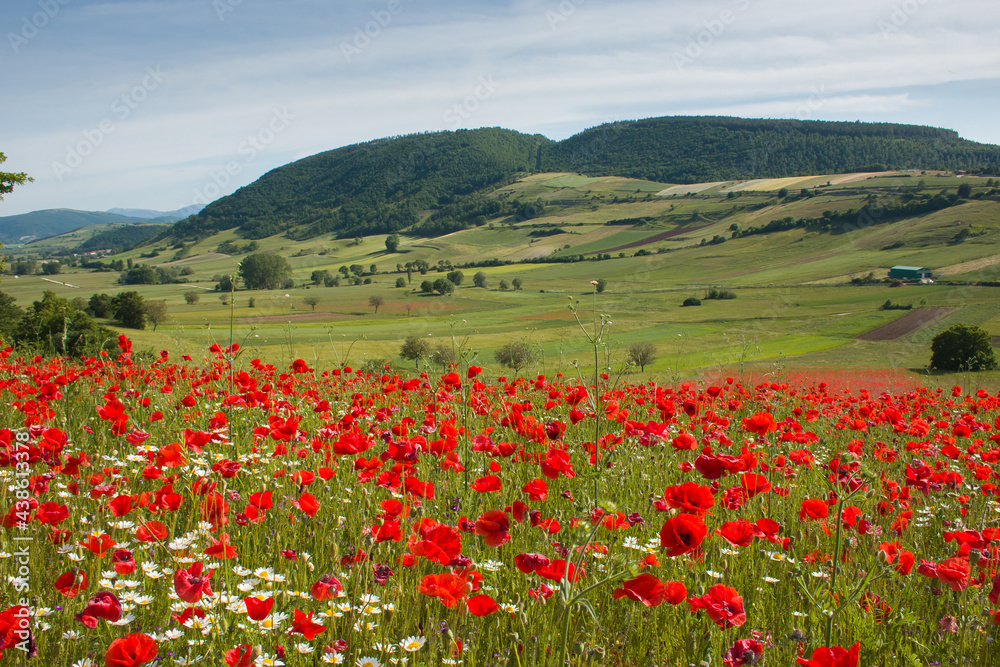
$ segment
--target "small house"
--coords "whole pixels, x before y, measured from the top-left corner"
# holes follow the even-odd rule
[[[932,270],[925,267],[903,266],[892,266],[888,273],[888,277],[892,279],[909,280],[930,280],[933,276]]]

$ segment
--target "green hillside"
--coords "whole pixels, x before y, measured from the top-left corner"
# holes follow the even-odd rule
[[[1000,147],[965,141],[951,130],[907,125],[702,117],[670,117],[612,123],[593,128],[560,142],[498,128],[430,133],[383,139],[327,151],[275,169],[232,195],[218,199],[171,230],[176,239],[191,241],[210,233],[236,228],[242,238],[257,239],[288,231],[294,238],[307,239],[331,232],[342,238],[406,231],[426,237],[434,237],[483,224],[490,219],[527,220],[541,213],[528,199],[516,202],[488,195],[529,172],[572,172],[545,190],[571,188],[571,180],[592,176],[612,176],[643,180],[635,187],[641,194],[652,194],[668,185],[866,171],[947,169],[994,173],[1000,168]]]
[[[603,124],[545,148],[540,167],[546,171],[572,171],[590,175],[613,175],[675,183],[692,183],[738,179],[769,178],[812,174],[911,169],[987,170],[994,175],[1000,167],[1000,147],[963,140],[953,131],[931,127],[878,123],[746,119],[721,117],[668,117]]]
[[[253,183],[207,206],[202,212],[179,223],[172,232],[179,238],[238,227],[242,237],[260,239],[301,224],[300,236],[313,236],[332,231],[343,237],[392,232],[417,224],[425,210],[469,199],[479,193],[513,181],[514,174],[534,169],[539,147],[550,142],[545,138],[497,128],[433,133],[383,139],[324,152],[271,171]]]

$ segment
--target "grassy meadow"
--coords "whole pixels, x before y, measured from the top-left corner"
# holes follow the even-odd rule
[[[191,269],[186,284],[120,286],[117,272],[102,273],[70,268],[55,276],[6,276],[2,286],[23,308],[49,288],[67,299],[134,289],[147,300],[166,300],[170,316],[154,330],[129,332],[139,347],[199,354],[209,342],[241,342],[248,354],[286,363],[299,357],[322,364],[382,362],[413,368],[398,357],[402,339],[413,334],[454,346],[488,365],[497,346],[523,339],[536,347],[539,358],[531,373],[572,372],[575,364],[593,366],[592,353],[568,306],[578,300],[585,320],[597,312],[610,318],[601,365],[620,370],[630,344],[647,340],[656,346],[658,359],[644,370],[654,378],[687,378],[739,372],[778,375],[803,368],[889,368],[933,385],[957,382],[955,377],[926,374],[931,336],[954,323],[977,324],[1000,336],[1000,289],[955,283],[1000,280],[1000,203],[986,197],[901,221],[858,225],[854,231],[830,233],[801,229],[729,239],[731,226],[761,226],[774,219],[821,216],[824,210],[859,209],[872,195],[888,199],[906,192],[949,192],[965,181],[986,192],[985,179],[941,174],[844,175],[715,184],[694,194],[657,194],[678,191],[669,184],[565,174],[535,174],[493,194],[548,202],[543,216],[520,222],[495,220],[484,226],[429,239],[403,236],[397,253],[387,253],[382,235],[353,240],[326,235],[298,242],[281,235],[259,241],[260,251],[279,253],[291,264],[295,288],[274,291],[238,290],[231,304],[214,290],[217,276],[237,273],[240,257],[215,252],[222,241],[245,242],[230,230],[181,249],[172,246],[142,247],[114,257],[135,262]],[[887,300],[920,308],[949,308],[949,313],[925,327],[892,341],[859,341],[857,336],[906,314],[877,309]],[[879,279],[895,264],[930,266],[947,285],[852,285],[850,280],[872,274]],[[420,293],[420,282],[439,278],[438,263],[458,265],[493,258],[514,264],[463,270],[464,282],[448,297]],[[327,287],[310,285],[312,271],[355,265],[378,267],[370,285]],[[680,307],[686,297],[702,297],[711,286],[735,291],[734,300],[704,300],[701,307]],[[413,270],[407,287],[394,287],[406,263],[423,259],[433,268],[425,275]],[[779,203],[776,188],[809,188],[814,196]],[[543,257],[583,254],[589,261],[569,263],[520,263]],[[500,290],[500,280],[521,279],[522,291]],[[477,270],[488,276],[487,289],[471,286]],[[607,225],[607,221],[646,218],[643,224]],[[591,280],[606,279],[607,290],[595,295]],[[962,227],[973,232],[963,243],[951,242]],[[385,300],[376,315],[368,300],[375,295]],[[199,303],[186,304],[184,294],[199,291]],[[563,233],[532,238],[532,232],[555,229]],[[716,236],[728,238],[723,244],[704,244]],[[315,310],[303,299],[319,297]],[[999,375],[979,378],[997,385]],[[589,259],[607,253],[612,259]]]

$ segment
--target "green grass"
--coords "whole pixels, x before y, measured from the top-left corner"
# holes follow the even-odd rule
[[[930,337],[953,322],[981,323],[1000,335],[1000,305],[996,289],[942,285],[891,287],[849,285],[851,277],[881,276],[896,263],[956,268],[955,278],[1000,280],[1000,262],[993,263],[1000,234],[1000,202],[982,199],[907,220],[869,226],[846,233],[821,233],[800,229],[728,240],[730,224],[748,227],[784,217],[815,217],[830,209],[861,208],[870,192],[895,198],[898,179],[915,188],[919,178],[869,179],[848,185],[859,193],[840,197],[825,194],[751,211],[739,207],[775,200],[770,193],[746,191],[730,199],[722,192],[676,197],[612,201],[624,191],[665,185],[614,178],[589,178],[573,174],[538,174],[497,192],[528,199],[544,191],[556,198],[591,198],[588,205],[551,206],[542,217],[510,225],[494,219],[490,224],[432,239],[403,236],[398,253],[386,253],[383,235],[365,238],[360,245],[328,235],[297,242],[280,235],[258,241],[261,251],[286,255],[297,287],[286,291],[236,293],[236,309],[223,305],[214,289],[217,276],[236,272],[240,258],[214,253],[222,241],[244,242],[232,230],[204,239],[180,252],[164,242],[153,259],[140,258],[151,246],[120,254],[118,259],[191,268],[186,285],[119,286],[116,274],[71,269],[51,278],[77,286],[73,288],[44,281],[40,276],[6,277],[2,288],[26,306],[48,288],[69,299],[136,288],[147,299],[166,299],[171,318],[156,330],[134,333],[138,345],[156,349],[171,348],[200,356],[211,341],[225,342],[245,340],[256,355],[286,361],[300,355],[326,363],[341,362],[342,348],[355,339],[351,362],[375,358],[396,359],[402,338],[412,334],[447,340],[466,336],[483,361],[491,364],[493,350],[512,339],[529,339],[545,356],[541,368],[568,372],[573,358],[587,359],[582,334],[567,309],[571,297],[592,308],[592,280],[607,279],[609,289],[597,297],[597,310],[612,317],[608,360],[620,366],[629,343],[654,341],[660,358],[648,369],[654,373],[689,373],[736,364],[829,365],[891,365],[919,370],[928,363]],[[419,282],[444,276],[438,272],[412,273],[410,286],[396,289],[397,266],[416,260],[457,264],[491,259],[515,262],[550,255],[604,252],[679,227],[706,225],[703,229],[640,246],[655,254],[634,258],[635,247],[610,260],[560,264],[520,264],[464,269],[465,283],[449,298],[418,294]],[[900,315],[876,310],[886,299],[921,307],[954,307],[951,316],[902,340],[876,343],[857,341],[856,336]],[[371,286],[306,287],[312,271],[354,265],[378,265]],[[703,307],[680,308],[680,302],[713,286],[736,290],[737,300],[704,302]],[[925,190],[933,193],[974,180],[927,175]],[[606,226],[608,220],[649,216],[656,221],[641,227]],[[534,228],[558,226],[568,233],[535,239],[528,236]],[[963,226],[984,234],[954,245],[951,240]],[[521,278],[524,291],[499,291],[499,281]],[[489,276],[489,290],[470,287],[477,270]],[[194,289],[202,293],[199,304],[186,305],[183,294]],[[367,301],[376,294],[386,301],[376,316]],[[302,300],[307,296],[320,296],[315,314]],[[700,246],[716,234],[728,238],[724,244]]]

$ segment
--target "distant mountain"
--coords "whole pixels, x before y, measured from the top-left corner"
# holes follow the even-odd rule
[[[140,210],[128,209],[113,209],[107,212],[84,211],[71,209],[53,209],[36,211],[24,214],[0,217],[0,242],[8,245],[26,243],[67,233],[85,227],[97,225],[146,225],[154,223],[160,225],[171,224],[189,215],[186,211],[201,208],[195,206],[168,213],[141,210],[144,214],[155,214],[151,216],[128,215],[118,212],[128,210],[136,212]]]
[[[31,241],[61,234],[86,226],[105,224],[145,224],[146,220],[112,213],[75,210],[69,209],[49,209],[17,215],[0,217],[0,242],[7,244],[26,243]]]
[[[173,211],[166,212],[144,209],[112,208],[106,212],[135,218],[147,219],[170,218],[183,219],[198,212],[204,208],[204,205],[196,204]]]
[[[284,232],[297,239],[332,232],[344,237],[401,231],[433,237],[502,216],[533,217],[529,202],[510,202],[484,196],[527,172],[577,172],[593,176],[622,176],[668,183],[689,183],[897,169],[947,169],[997,173],[1000,168],[1000,147],[963,140],[951,130],[909,125],[787,120],[762,120],[719,117],[668,117],[610,123],[592,128],[559,142],[500,128],[429,133],[382,139],[328,151],[279,167],[174,226],[171,233],[178,239],[196,238],[235,227],[243,237],[256,239]]]

